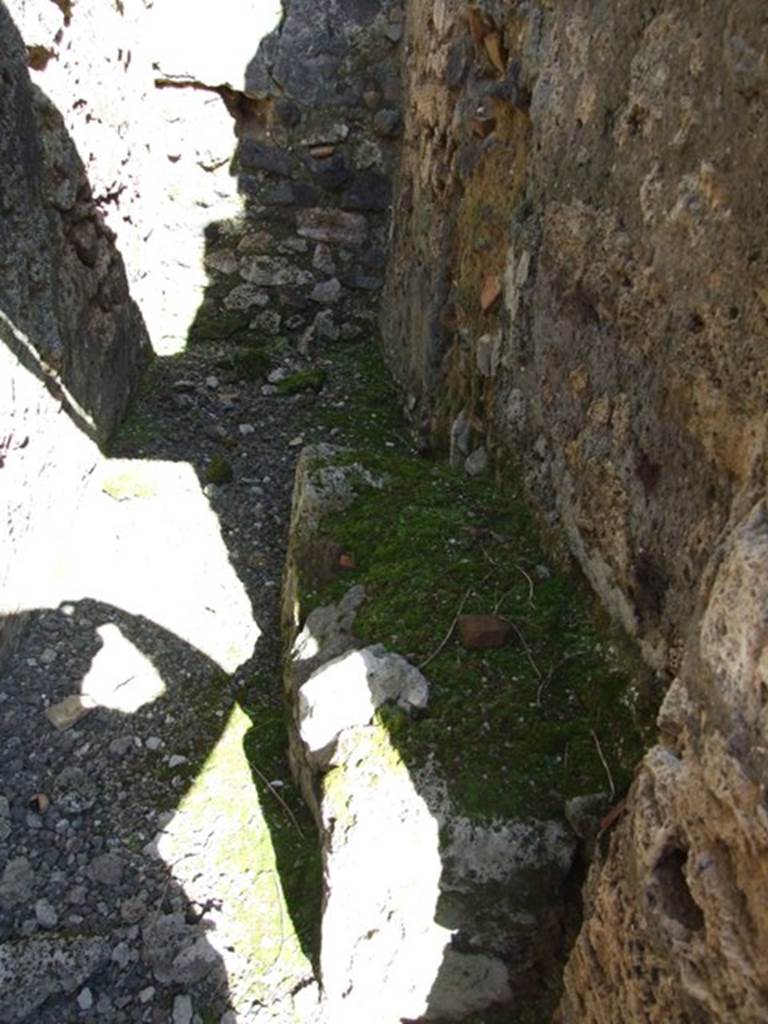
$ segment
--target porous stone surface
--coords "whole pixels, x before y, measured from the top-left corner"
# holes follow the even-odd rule
[[[768,850],[768,815],[765,808],[766,750],[765,740],[766,702],[764,676],[768,549],[768,513],[762,498],[721,544],[706,578],[707,589],[679,677],[670,687],[658,718],[662,743],[648,752],[629,797],[627,814],[614,834],[609,853],[594,864],[587,889],[589,915],[566,970],[566,993],[556,1020],[562,1024],[613,1021],[617,999],[630,1020],[667,1021],[671,1019],[725,1021],[735,1017],[758,1022],[766,1017],[766,954],[768,931],[763,898]]]
[[[755,200],[766,172],[755,126],[766,117],[766,27],[759,3],[636,6],[632,3],[518,4],[415,1],[407,10],[403,157],[397,177],[393,238],[382,320],[388,359],[419,437],[449,437],[457,466],[482,447],[498,471],[513,456],[546,523],[559,529],[612,616],[633,636],[665,687],[675,677],[660,718],[663,740],[644,760],[607,853],[594,865],[585,903],[587,920],[568,969],[560,1021],[579,1022],[627,1020],[763,1020],[768,1013],[762,965],[768,931],[759,905],[766,849],[762,720],[764,715],[763,522],[766,358],[765,209]]]

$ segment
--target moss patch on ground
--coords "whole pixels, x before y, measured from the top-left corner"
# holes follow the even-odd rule
[[[367,349],[355,351],[354,381],[347,401],[322,413],[337,420],[342,441],[374,446],[354,451],[348,457],[388,482],[382,490],[362,485],[355,505],[322,526],[356,567],[304,597],[304,609],[337,600],[352,583],[364,583],[368,595],[355,627],[362,644],[383,643],[421,667],[432,685],[428,712],[417,720],[392,709],[386,721],[408,767],[417,768],[431,757],[438,762],[457,810],[475,819],[562,816],[564,801],[576,795],[612,791],[616,801],[627,790],[636,766],[653,737],[657,698],[648,673],[627,643],[599,611],[589,587],[577,571],[563,572],[549,559],[521,484],[510,470],[503,485],[470,478],[407,451],[404,427],[377,352]],[[512,640],[500,650],[464,650],[451,627],[458,613],[496,613],[513,625]]]
[[[291,395],[310,390],[317,392],[322,388],[326,378],[326,373],[322,368],[314,367],[307,370],[296,372],[278,382],[277,387],[278,392],[283,395]]]
[[[408,449],[407,428],[400,410],[400,400],[376,342],[372,338],[364,341],[329,345],[323,349],[323,361],[330,369],[335,385],[333,396],[329,396],[318,411],[318,419],[325,427],[337,431],[337,443],[364,446],[374,451],[395,451]]]

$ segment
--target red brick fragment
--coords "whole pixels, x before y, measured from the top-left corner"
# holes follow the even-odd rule
[[[512,632],[512,625],[495,615],[485,614],[460,615],[457,621],[460,639],[463,646],[468,649],[488,649],[502,647],[508,640]]]

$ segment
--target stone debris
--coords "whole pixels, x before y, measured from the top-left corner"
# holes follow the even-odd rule
[[[3,1000],[0,1006],[0,1020],[5,1024],[21,1024],[37,1013],[36,1021],[45,1019],[40,1010],[50,997],[74,993],[83,983],[109,961],[109,946],[101,937],[39,938],[35,937],[10,943],[0,943],[0,977],[3,981]],[[92,1004],[92,994],[86,988],[87,995],[80,994],[82,1001],[75,1000],[81,1009],[88,1009]]]
[[[35,887],[35,876],[32,866],[26,857],[16,857],[7,862],[0,878],[0,906],[7,909],[26,902],[30,899]]]
[[[39,899],[34,905],[35,916],[39,925],[46,930],[52,930],[57,926],[59,918],[58,914],[52,904],[47,899]]]
[[[54,727],[61,730],[70,728],[84,717],[97,706],[91,698],[73,694],[45,709],[45,715]]]
[[[386,651],[383,646],[377,645],[360,650],[353,650],[328,662],[318,669],[298,691],[298,722],[299,734],[307,749],[307,757],[315,767],[327,766],[333,760],[334,746],[344,730],[370,724],[377,709],[389,701],[406,710],[423,709],[427,706],[429,687],[424,676],[403,657]]]
[[[487,451],[484,446],[480,446],[471,453],[466,459],[464,463],[465,472],[471,477],[475,477],[480,476],[487,472],[489,463]]]
[[[177,995],[174,1000],[173,1007],[173,1014],[172,1016],[173,1024],[191,1024],[193,1012],[191,998],[187,995]]]

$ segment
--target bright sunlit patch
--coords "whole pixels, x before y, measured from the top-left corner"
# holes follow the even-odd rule
[[[190,901],[208,907],[203,922],[207,941],[226,967],[230,999],[233,1005],[247,1007],[256,1000],[272,1003],[286,996],[296,977],[312,974],[293,925],[283,892],[270,830],[266,822],[242,743],[252,724],[247,715],[236,705],[218,741],[172,819],[155,840],[154,848],[168,865]],[[217,897],[211,905],[211,892]]]
[[[262,40],[279,25],[283,12],[282,0],[220,0],[215,4],[195,0],[181,4],[176,0],[160,0],[155,6],[153,28],[154,46],[159,67],[165,75],[189,77],[213,86],[227,84],[236,89],[244,88],[244,72]]]
[[[2,411],[11,418],[0,423],[0,436],[6,440],[0,506],[0,614],[11,614],[86,599],[100,601],[150,621],[169,634],[169,641],[180,639],[231,674],[250,657],[260,634],[247,593],[234,568],[218,522],[192,466],[186,463],[104,459],[96,446],[81,432],[36,375],[25,369],[6,347],[0,343],[0,380],[0,398],[7,397]]]
[[[208,656],[227,672],[234,672],[252,653],[259,634],[246,592],[233,567],[216,518],[202,490],[194,470],[187,463],[151,462],[140,460],[107,460],[96,476],[79,513],[79,567],[75,566],[82,594],[144,617]]]
[[[163,695],[166,688],[153,663],[127,639],[116,625],[106,624],[96,628],[103,645],[95,656],[81,686],[83,702],[93,707],[104,707],[128,713],[132,713]]]

